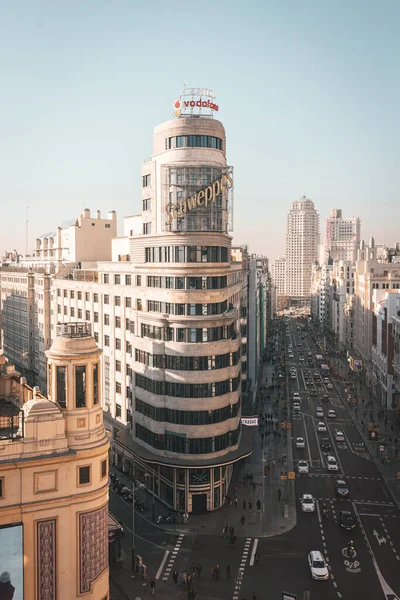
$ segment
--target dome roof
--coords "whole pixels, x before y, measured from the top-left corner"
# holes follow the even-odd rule
[[[30,419],[45,415],[57,414],[61,414],[60,410],[57,405],[53,402],[45,398],[35,398],[25,403],[23,407],[25,414],[25,419]]]
[[[56,337],[50,349],[46,352],[47,356],[58,355],[56,356],[62,355],[66,356],[87,355],[101,352],[95,340],[92,336],[88,336],[84,337]]]

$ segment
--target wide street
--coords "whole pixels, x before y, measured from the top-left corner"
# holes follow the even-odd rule
[[[261,537],[261,526],[258,534],[246,535],[246,528],[235,530],[238,538],[233,550],[228,547],[222,532],[225,517],[221,516],[221,533],[207,526],[207,514],[203,519],[203,530],[179,527],[176,532],[160,530],[136,513],[136,551],[144,556],[151,575],[157,578],[156,595],[160,598],[187,598],[187,588],[182,584],[175,586],[172,580],[172,569],[189,571],[192,562],[203,565],[202,575],[193,581],[197,599],[252,599],[254,592],[259,600],[281,600],[283,591],[294,594],[298,600],[369,599],[375,600],[400,598],[400,514],[375,464],[371,459],[350,416],[346,399],[339,396],[339,388],[330,376],[324,381],[316,356],[320,352],[313,343],[311,332],[296,319],[290,318],[280,334],[278,345],[278,364],[281,351],[285,351],[287,358],[286,366],[289,385],[291,427],[288,431],[293,443],[293,469],[296,473],[295,488],[297,519],[295,526],[281,535]],[[124,538],[124,550],[127,555],[130,551],[131,510],[125,501],[110,492],[110,510],[123,521],[128,529]],[[311,577],[306,557],[311,550],[319,550],[327,562],[330,577],[325,581],[315,581]],[[151,594],[146,582],[132,580],[132,591],[123,592],[124,585],[121,580],[121,595],[112,598],[145,598]],[[355,528],[352,532],[343,531],[339,524],[339,513],[343,510],[350,511],[355,519]],[[315,513],[303,513],[300,501],[303,494],[311,494],[315,501]],[[343,478],[349,487],[349,498],[337,499],[335,482]],[[209,566],[219,563],[221,570],[220,581],[213,581]],[[354,541],[356,557],[347,559],[345,550],[350,539]],[[308,461],[309,473],[298,474],[298,460]],[[338,471],[328,471],[328,455],[336,458]],[[112,580],[119,586],[119,571],[119,566],[112,567]],[[300,395],[300,410],[294,410],[293,393]],[[332,449],[321,448],[321,438],[327,439]],[[304,439],[304,448],[295,447],[298,436]],[[319,422],[325,422],[327,432],[318,432]],[[227,564],[231,566],[232,578],[227,581]],[[317,407],[322,408],[324,417],[317,417]],[[255,550],[259,553],[259,564],[255,565]],[[248,520],[258,518],[255,513],[252,518],[247,511]],[[328,410],[335,410],[334,414],[328,418]],[[255,443],[260,443],[258,434]]]

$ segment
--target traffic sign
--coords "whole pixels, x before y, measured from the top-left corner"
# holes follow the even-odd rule
[[[382,452],[384,451],[385,447],[382,445],[379,446],[379,451]]]
[[[283,480],[287,480],[287,472],[285,471],[281,471],[280,479]]]
[[[290,429],[292,428],[292,424],[291,422],[287,422],[286,425],[286,429]]]
[[[295,478],[295,472],[289,472],[288,475],[288,479],[290,480],[294,480]]]

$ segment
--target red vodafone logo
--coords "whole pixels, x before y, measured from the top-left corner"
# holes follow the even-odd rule
[[[181,112],[182,104],[180,99],[179,99],[174,102],[174,113],[177,118],[179,116]]]

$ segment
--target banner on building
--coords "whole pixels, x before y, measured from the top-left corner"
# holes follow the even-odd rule
[[[250,417],[243,417],[241,418],[241,422],[243,425],[250,426],[258,426],[258,416],[254,416]]]

